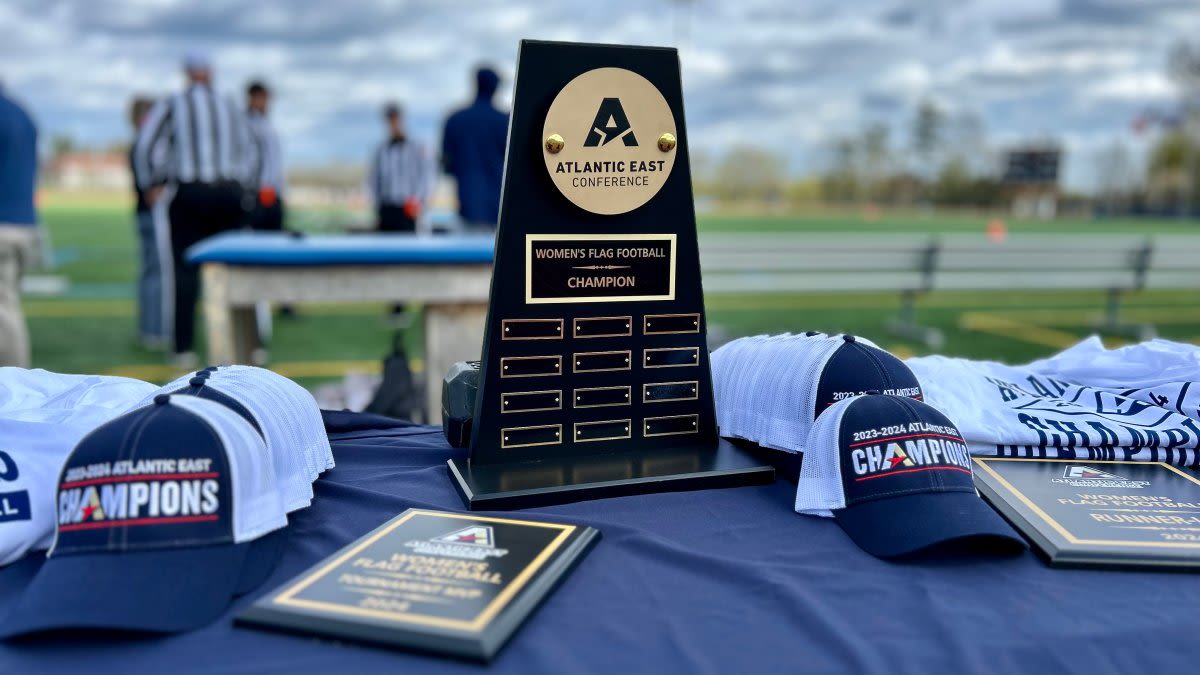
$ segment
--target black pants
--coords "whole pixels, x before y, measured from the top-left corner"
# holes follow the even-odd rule
[[[277,199],[271,206],[266,206],[260,203],[256,204],[255,209],[248,215],[247,226],[251,229],[259,231],[283,231],[284,207],[282,201]]]
[[[406,214],[403,205],[380,204],[377,210],[378,220],[378,232],[415,232],[415,220]]]
[[[230,182],[217,184],[189,183],[179,185],[169,207],[169,214],[174,275],[174,351],[178,353],[194,351],[195,307],[199,293],[199,275],[197,266],[186,263],[184,253],[188,247],[212,235],[240,227],[244,216],[241,200],[242,190],[238,184]]]

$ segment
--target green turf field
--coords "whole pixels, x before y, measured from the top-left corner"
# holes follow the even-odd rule
[[[159,381],[174,374],[162,366],[163,357],[136,345],[134,283],[137,252],[130,207],[117,199],[69,199],[62,196],[44,199],[40,212],[55,248],[56,273],[70,278],[70,290],[61,297],[26,297],[25,303],[34,349],[34,366],[58,371],[123,374]],[[1018,295],[1002,293],[937,293],[919,300],[918,321],[944,330],[947,340],[942,353],[1018,363],[1050,354],[1091,333],[1105,302],[1102,293],[1049,292]],[[714,296],[708,302],[710,330],[724,336],[812,329],[851,332],[868,337],[902,355],[927,353],[925,347],[890,336],[884,327],[899,305],[897,294]],[[298,318],[277,320],[272,352],[273,365],[282,372],[308,382],[335,376],[349,369],[372,369],[388,349],[392,333],[381,305],[303,307]],[[874,232],[981,232],[991,217],[980,215],[882,215],[868,219],[849,211],[785,216],[701,216],[700,231],[783,232],[787,231]],[[1164,337],[1200,343],[1200,293],[1156,292],[1130,296],[1125,303],[1127,320],[1155,322]],[[1161,233],[1200,232],[1200,223],[1165,220],[1113,220],[1093,221],[1007,222],[1011,232]],[[340,214],[311,212],[293,214],[292,221],[307,229],[322,228]],[[420,356],[415,334],[407,339],[411,353]]]

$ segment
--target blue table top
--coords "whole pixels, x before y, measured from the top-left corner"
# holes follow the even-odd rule
[[[200,242],[187,250],[187,259],[194,263],[216,262],[234,265],[297,266],[350,265],[489,264],[493,261],[494,237],[486,235],[456,236],[419,236],[407,234],[305,235],[286,233],[243,232],[223,233]]]
[[[621,497],[495,514],[594,525],[604,538],[517,633],[486,673],[774,673],[797,672],[914,673],[1187,673],[1196,668],[1196,646],[1189,636],[1200,606],[1200,577],[1194,574],[1050,569],[1030,551],[1015,557],[940,556],[898,563],[883,562],[859,550],[832,520],[798,515],[792,509],[796,486],[779,479],[767,486]],[[338,466],[317,480],[313,505],[291,515],[290,536],[279,566],[264,586],[239,599],[213,625],[160,639],[83,631],[0,645],[0,673],[181,673],[188,672],[289,673],[484,673],[478,665],[407,652],[235,627],[232,616],[262,595],[409,507],[463,511],[446,469],[446,459],[466,454],[447,446],[438,427],[414,426],[350,412],[325,414]],[[33,556],[0,571],[0,618],[42,562]]]

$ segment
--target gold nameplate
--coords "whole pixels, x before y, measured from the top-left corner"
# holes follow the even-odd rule
[[[646,383],[643,387],[643,403],[655,403],[694,400],[698,399],[698,381],[682,381],[680,382]]]
[[[558,355],[550,356],[508,357],[501,358],[501,371],[500,375],[502,378],[555,376],[562,374],[562,357]]]
[[[599,302],[626,302],[675,300],[677,261],[677,236],[673,234],[528,234],[525,238],[525,303],[530,304],[579,304]]]
[[[699,333],[699,313],[689,314],[670,314],[648,315],[644,316],[644,335],[684,334]]]
[[[501,399],[501,413],[507,413],[561,410],[562,406],[562,390],[544,390],[543,391],[513,392],[502,394]]]
[[[698,365],[698,347],[685,347],[681,348],[656,348],[644,350],[643,366],[647,368],[685,367]]]
[[[513,448],[560,444],[562,440],[561,435],[562,425],[543,425],[505,428],[501,430],[501,448]]]
[[[598,421],[588,422],[579,422],[574,425],[575,432],[574,439],[576,443],[597,441],[631,439],[631,419],[617,420]]]
[[[644,422],[643,437],[650,437],[698,433],[698,414],[683,415],[655,417],[646,417]]]
[[[574,408],[590,408],[631,405],[631,386],[620,386],[578,388],[574,389]]]
[[[578,352],[573,355],[573,372],[578,373],[631,370],[631,352],[627,350],[618,350],[616,351],[592,352]]]
[[[577,318],[574,321],[573,337],[578,338],[625,337],[632,335],[632,316],[619,316],[617,317],[599,317]]]
[[[563,319],[506,319],[502,322],[502,340],[548,340],[561,339],[563,335]]]

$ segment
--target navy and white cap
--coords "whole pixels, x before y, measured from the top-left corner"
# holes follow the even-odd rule
[[[246,420],[220,404],[194,397],[163,395],[152,406],[140,408],[104,424],[82,439],[68,458],[58,480],[55,540],[46,562],[0,626],[0,637],[6,638],[49,630],[98,628],[172,633],[199,627],[221,616],[243,583],[247,568],[272,567],[275,561],[253,560],[252,542],[286,526],[287,519],[272,463],[261,437]]]
[[[833,518],[863,550],[882,558],[902,557],[944,546],[957,546],[983,552],[1014,553],[1025,549],[1024,540],[979,497],[975,487],[969,450],[956,427],[941,413],[927,404],[905,397],[886,395],[867,395],[839,401],[822,414],[814,426],[804,454],[795,503],[796,512]]]
[[[283,491],[283,502],[289,513],[309,506],[312,502],[312,460],[301,450],[292,419],[281,411],[285,404],[261,387],[250,390],[222,380],[214,382],[214,371],[202,370],[191,376],[185,377],[168,384],[138,404],[148,406],[155,396],[164,394],[194,396],[216,402],[241,416],[262,436],[275,467],[275,476]]]
[[[869,340],[851,335],[831,335],[810,331],[804,334],[754,337],[736,340],[713,352],[711,358],[718,425],[723,436],[746,439],[767,447],[793,453],[803,451],[814,422],[824,411],[840,401],[874,391],[920,399],[924,397],[919,381],[904,363]]]
[[[266,369],[249,366],[223,366],[208,368],[168,383],[138,405],[146,405],[157,395],[162,393],[199,396],[222,404],[246,418],[261,432],[276,463],[276,470],[285,491],[285,500],[289,513],[310,505],[313,494],[311,483],[324,471],[334,466],[333,456],[316,401],[307,390],[285,377]]]

